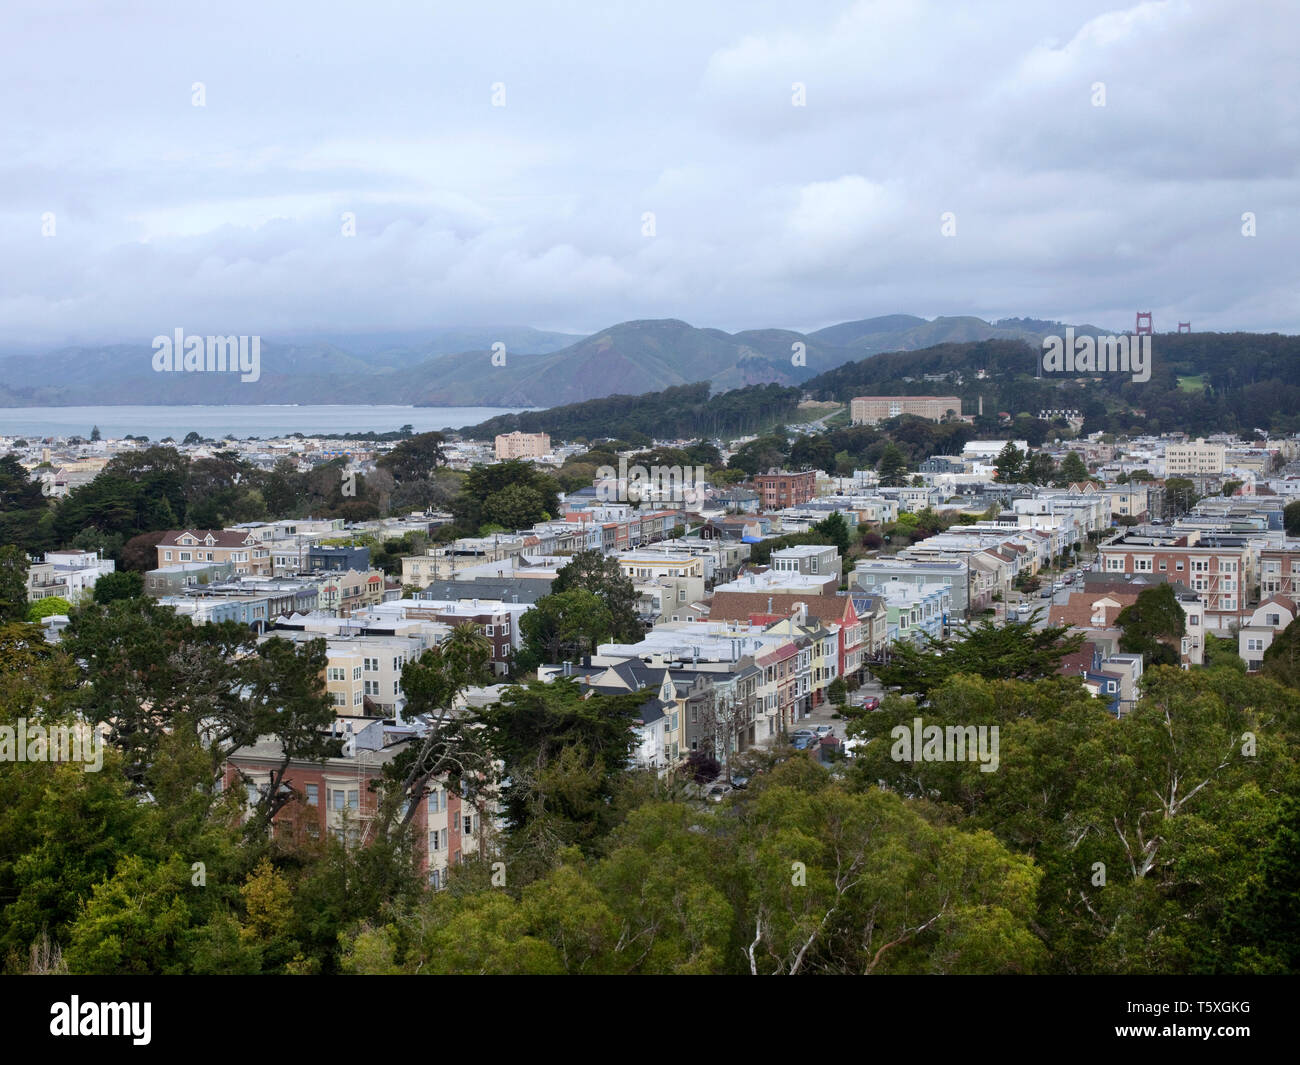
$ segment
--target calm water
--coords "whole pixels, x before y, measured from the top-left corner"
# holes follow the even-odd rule
[[[237,438],[280,436],[298,432],[308,435],[369,431],[390,432],[409,424],[418,432],[469,426],[501,414],[514,413],[524,408],[454,407],[417,407],[398,405],[234,405],[226,406],[109,406],[0,408],[0,435],[39,437],[79,435],[88,438],[95,425],[104,437],[146,436],[153,442],[169,436],[180,442],[191,431],[216,439],[231,435]]]

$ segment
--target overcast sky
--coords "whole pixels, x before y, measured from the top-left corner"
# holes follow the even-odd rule
[[[1293,1],[1113,3],[1072,0],[973,3],[666,0],[634,4],[491,0],[473,3],[185,2],[145,3],[6,0],[0,12],[0,344],[143,340],[176,328],[220,334],[518,324],[585,333],[625,319],[675,317],[701,326],[810,328],[880,314],[1032,316],[1131,328],[1134,309],[1153,310],[1158,332],[1186,319],[1199,329],[1300,331],[1300,9]],[[1253,212],[1257,236],[1243,237],[1243,213]],[[945,211],[955,216],[955,236],[941,233]],[[343,235],[345,211],[355,215],[355,236]]]

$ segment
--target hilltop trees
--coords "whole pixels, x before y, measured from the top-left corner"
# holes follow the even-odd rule
[[[465,478],[461,493],[451,504],[451,510],[459,528],[472,535],[485,525],[496,525],[508,529],[523,528],[549,518],[559,512],[558,487],[555,479],[532,464],[521,460],[510,460],[492,465],[474,467]]]

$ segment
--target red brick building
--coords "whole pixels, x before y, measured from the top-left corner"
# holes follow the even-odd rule
[[[1198,596],[1205,607],[1205,628],[1211,631],[1224,631],[1247,616],[1254,583],[1254,557],[1245,537],[1228,535],[1204,536],[1195,530],[1183,531],[1171,530],[1165,535],[1120,535],[1099,546],[1101,569],[1106,576],[1144,575],[1182,583]]]
[[[415,740],[409,733],[387,743],[382,719],[340,716],[335,723],[335,732],[344,742],[344,755],[321,762],[291,761],[282,784],[293,790],[293,798],[281,808],[271,823],[274,837],[287,842],[305,843],[328,835],[347,845],[367,845],[375,838],[378,794],[369,785],[381,777],[383,767]],[[474,854],[485,853],[486,839],[484,820],[491,815],[471,805],[444,782],[435,783],[420,802],[411,823],[418,867],[434,888],[444,887],[450,866]],[[261,738],[257,744],[237,750],[227,759],[223,786],[246,791],[249,808],[270,783],[270,773],[282,763],[280,742],[272,738]]]
[[[757,475],[753,478],[753,488],[759,495],[762,507],[766,509],[778,509],[810,502],[815,496],[815,471],[796,472],[770,471],[769,473]]]

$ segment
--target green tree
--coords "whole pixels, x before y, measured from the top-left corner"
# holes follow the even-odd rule
[[[1089,480],[1089,472],[1082,458],[1077,451],[1069,451],[1061,463],[1057,477],[1057,483],[1063,485],[1082,482]]]
[[[847,556],[850,544],[850,534],[848,525],[842,514],[838,512],[834,512],[821,521],[813,525],[812,529],[826,538],[837,547],[842,558]]]
[[[1176,514],[1187,513],[1200,498],[1191,479],[1178,477],[1166,478],[1165,485],[1166,501]]]
[[[44,496],[39,481],[31,479],[13,454],[0,455],[0,544],[14,544],[30,554],[35,554],[55,546],[53,527],[53,513],[49,500]]]
[[[1260,669],[1261,673],[1290,688],[1300,690],[1300,620],[1294,620],[1276,635],[1268,648],[1264,652]],[[1234,641],[1229,649],[1235,659],[1237,649]]]
[[[1300,500],[1288,504],[1284,507],[1283,516],[1285,531],[1290,536],[1300,536]]]
[[[995,460],[996,478],[999,483],[1018,483],[1024,478],[1025,468],[1025,454],[1008,440]]]
[[[11,621],[26,620],[28,609],[27,587],[29,563],[26,553],[19,547],[9,545],[0,547],[0,624]]]
[[[564,847],[578,845],[589,851],[610,826],[617,811],[610,805],[636,740],[632,725],[646,699],[645,692],[586,696],[572,679],[558,678],[549,683],[536,682],[508,688],[498,703],[478,711],[477,720],[484,727],[488,749],[503,763],[506,782],[501,790],[502,803],[512,835],[512,854],[524,865],[549,866]]]
[[[90,439],[93,443],[101,440],[101,434],[97,425],[92,427]]]
[[[1068,626],[1035,628],[1032,620],[996,626],[987,621],[959,627],[954,634],[955,640],[948,642],[926,634],[923,647],[903,641],[895,642],[890,663],[875,670],[882,683],[924,696],[956,674],[967,673],[993,678],[1029,680],[1054,675],[1063,657],[1076,652],[1084,640],[1081,633],[1070,633]]]
[[[104,604],[121,599],[137,598],[143,595],[143,577],[141,573],[129,571],[116,571],[100,575],[93,589],[93,601],[98,604]]]
[[[383,825],[386,838],[395,839],[395,830],[405,830],[414,818],[430,781],[446,774],[450,780],[471,782],[477,772],[485,772],[487,767],[477,731],[467,728],[468,718],[453,713],[457,699],[469,687],[491,681],[491,645],[476,625],[468,623],[457,626],[445,641],[404,665],[402,672],[402,687],[407,699],[406,714],[411,719],[425,718],[427,725],[424,735],[384,767]]]
[[[613,622],[609,608],[600,597],[584,588],[574,589],[542,597],[521,617],[519,622],[524,644],[516,663],[517,669],[525,671],[535,669],[539,664],[576,661],[585,653],[592,651],[599,642],[610,638]]]
[[[444,447],[446,439],[441,432],[428,432],[404,439],[387,454],[378,460],[377,465],[389,471],[398,484],[430,479],[438,468],[446,466]]]
[[[29,605],[27,621],[38,622],[44,618],[56,615],[69,615],[72,610],[72,604],[65,598],[58,596],[51,596],[33,602]]]
[[[881,455],[877,469],[881,485],[888,487],[900,486],[904,483],[906,468],[906,460],[900,449],[891,442],[885,448]]]
[[[1120,648],[1123,652],[1142,654],[1147,665],[1178,665],[1181,657],[1179,642],[1186,631],[1185,616],[1171,585],[1164,584],[1142,591],[1135,602],[1121,611],[1116,620],[1123,633],[1120,640]]]
[[[637,594],[630,578],[624,574],[617,560],[595,549],[579,551],[559,570],[551,588],[552,595],[578,589],[583,589],[599,597],[608,609],[611,626],[610,637],[615,642],[631,643],[639,641],[644,633],[637,610]]]

